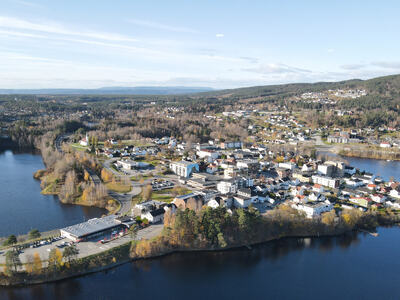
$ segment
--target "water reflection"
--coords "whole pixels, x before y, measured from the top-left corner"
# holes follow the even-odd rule
[[[137,261],[132,263],[132,270],[143,272],[151,272],[155,264],[166,271],[178,274],[185,274],[189,266],[197,272],[209,271],[216,272],[226,272],[226,267],[238,269],[249,269],[263,261],[275,262],[280,260],[284,257],[296,252],[302,251],[306,249],[312,249],[321,252],[329,252],[336,248],[346,249],[353,245],[359,244],[360,240],[359,235],[364,236],[364,233],[350,232],[343,235],[331,237],[309,238],[288,238],[253,246],[251,250],[244,248],[234,249],[226,251],[214,252],[185,252],[177,253],[160,258]]]
[[[318,151],[318,158],[323,158],[327,160],[332,159],[338,159],[357,168],[361,171],[365,171],[370,172],[376,175],[381,177],[387,181],[393,176],[395,179],[400,180],[400,161],[391,161],[371,159],[364,158],[350,157],[344,157],[331,152],[325,151]]]
[[[82,207],[74,205],[65,205],[60,202],[56,196],[47,196],[41,194],[40,181],[33,179],[33,173],[39,169],[43,169],[44,167],[41,156],[29,153],[21,153],[9,150],[0,154],[0,203],[1,207],[0,214],[0,236],[7,236],[11,234],[23,234],[34,228],[44,231],[67,226],[83,221],[89,218],[98,217],[107,212],[103,209],[88,207]]]
[[[134,297],[142,299],[204,299],[208,298],[235,299],[245,297],[292,299],[300,297],[316,298],[317,292],[312,293],[312,289],[325,289],[328,282],[344,285],[349,284],[349,289],[354,284],[348,280],[364,276],[369,279],[374,268],[367,264],[374,261],[368,258],[371,251],[375,256],[376,248],[396,251],[393,247],[386,245],[394,237],[399,237],[400,233],[397,228],[382,228],[381,232],[389,233],[374,239],[367,234],[352,232],[340,236],[316,238],[287,238],[254,246],[251,250],[244,248],[218,252],[193,252],[177,253],[159,258],[136,261],[107,271],[55,283],[22,288],[10,288],[0,289],[0,299],[130,299]],[[335,289],[326,299],[335,297],[350,298],[345,289]],[[363,263],[357,263],[358,258],[364,259]],[[348,265],[346,261],[353,261]]]

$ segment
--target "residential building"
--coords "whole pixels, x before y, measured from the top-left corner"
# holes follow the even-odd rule
[[[217,185],[217,189],[221,194],[236,193],[238,188],[238,183],[236,180],[232,179],[228,180],[226,180],[220,181]]]
[[[338,188],[340,185],[340,180],[338,179],[325,176],[318,175],[314,175],[312,176],[312,180],[315,184],[319,184],[327,187],[334,188]]]
[[[170,168],[172,171],[173,172],[179,176],[187,178],[191,176],[193,172],[199,171],[199,165],[196,163],[191,162],[187,161],[180,161],[178,162],[171,162],[170,164]]]
[[[352,203],[365,208],[368,208],[371,201],[372,200],[366,197],[350,197],[349,200]]]
[[[241,149],[243,145],[244,144],[240,141],[224,141],[226,142],[221,142],[220,147],[222,149]]]
[[[296,204],[293,204],[292,207],[300,211],[302,211],[306,213],[307,218],[311,218],[320,216],[322,213],[330,211],[333,209],[333,205],[327,200],[323,202],[310,202],[304,203],[300,202]]]

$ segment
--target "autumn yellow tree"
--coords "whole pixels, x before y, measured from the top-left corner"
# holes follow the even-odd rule
[[[32,273],[34,269],[34,256],[30,254],[29,254],[27,255],[26,256],[26,261],[25,268],[27,273]]]
[[[86,182],[89,181],[90,177],[90,175],[85,169],[84,172],[84,179]]]
[[[109,182],[113,180],[113,176],[112,173],[103,168],[101,172],[101,177],[104,182]]]
[[[38,274],[41,272],[42,268],[42,262],[39,253],[35,252],[33,255],[33,270],[32,268],[33,273]]]
[[[55,269],[60,267],[62,263],[62,255],[61,251],[57,248],[53,248],[53,250],[52,248],[49,254],[48,263],[48,264],[50,268],[54,268]]]
[[[352,209],[348,210],[344,210],[342,213],[341,217],[343,221],[348,227],[352,228],[356,225],[359,220],[362,214],[362,212],[356,209]]]
[[[151,199],[152,192],[152,188],[151,185],[148,184],[147,186],[143,188],[142,196],[144,200],[148,200]]]
[[[335,219],[336,215],[335,210],[331,210],[331,211],[323,213],[322,216],[321,220],[322,222],[323,223],[330,226],[334,224]]]

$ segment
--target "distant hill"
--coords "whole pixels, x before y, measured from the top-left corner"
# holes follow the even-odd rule
[[[400,102],[400,75],[392,75],[365,80],[355,79],[337,82],[297,83],[289,84],[258,86],[232,89],[218,90],[206,87],[162,87],[158,86],[142,87],[106,87],[95,89],[0,89],[0,94],[48,95],[144,95],[157,95],[159,99],[170,99],[171,95],[179,95],[176,100],[188,101],[189,100],[195,101],[208,99],[210,103],[217,100],[228,99],[232,100],[252,98],[275,99],[281,99],[307,92],[313,92],[324,91],[328,89],[364,89],[368,91],[368,96],[354,101],[370,101],[371,104],[376,103],[377,98],[393,102]]]
[[[174,87],[148,86],[150,87],[106,87],[95,89],[0,89],[0,94],[13,94],[54,95],[166,95],[189,94],[210,91],[214,90],[212,88],[204,87],[182,87],[178,86]]]
[[[225,97],[241,99],[246,98],[265,97],[274,96],[283,97],[297,95],[306,92],[314,92],[323,91],[329,89],[366,89],[370,95],[395,98],[400,97],[400,75],[391,75],[389,76],[379,77],[367,80],[355,79],[337,82],[298,83],[290,84],[274,85],[247,87],[243,88],[222,90],[211,91],[199,94],[197,96],[206,97],[226,98]]]

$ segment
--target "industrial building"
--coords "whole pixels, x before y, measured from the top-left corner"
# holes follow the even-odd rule
[[[107,231],[125,228],[129,228],[134,222],[133,219],[129,218],[118,217],[115,215],[111,215],[101,218],[94,218],[82,223],[70,226],[60,229],[61,236],[72,240],[77,242],[86,240],[105,234]]]

